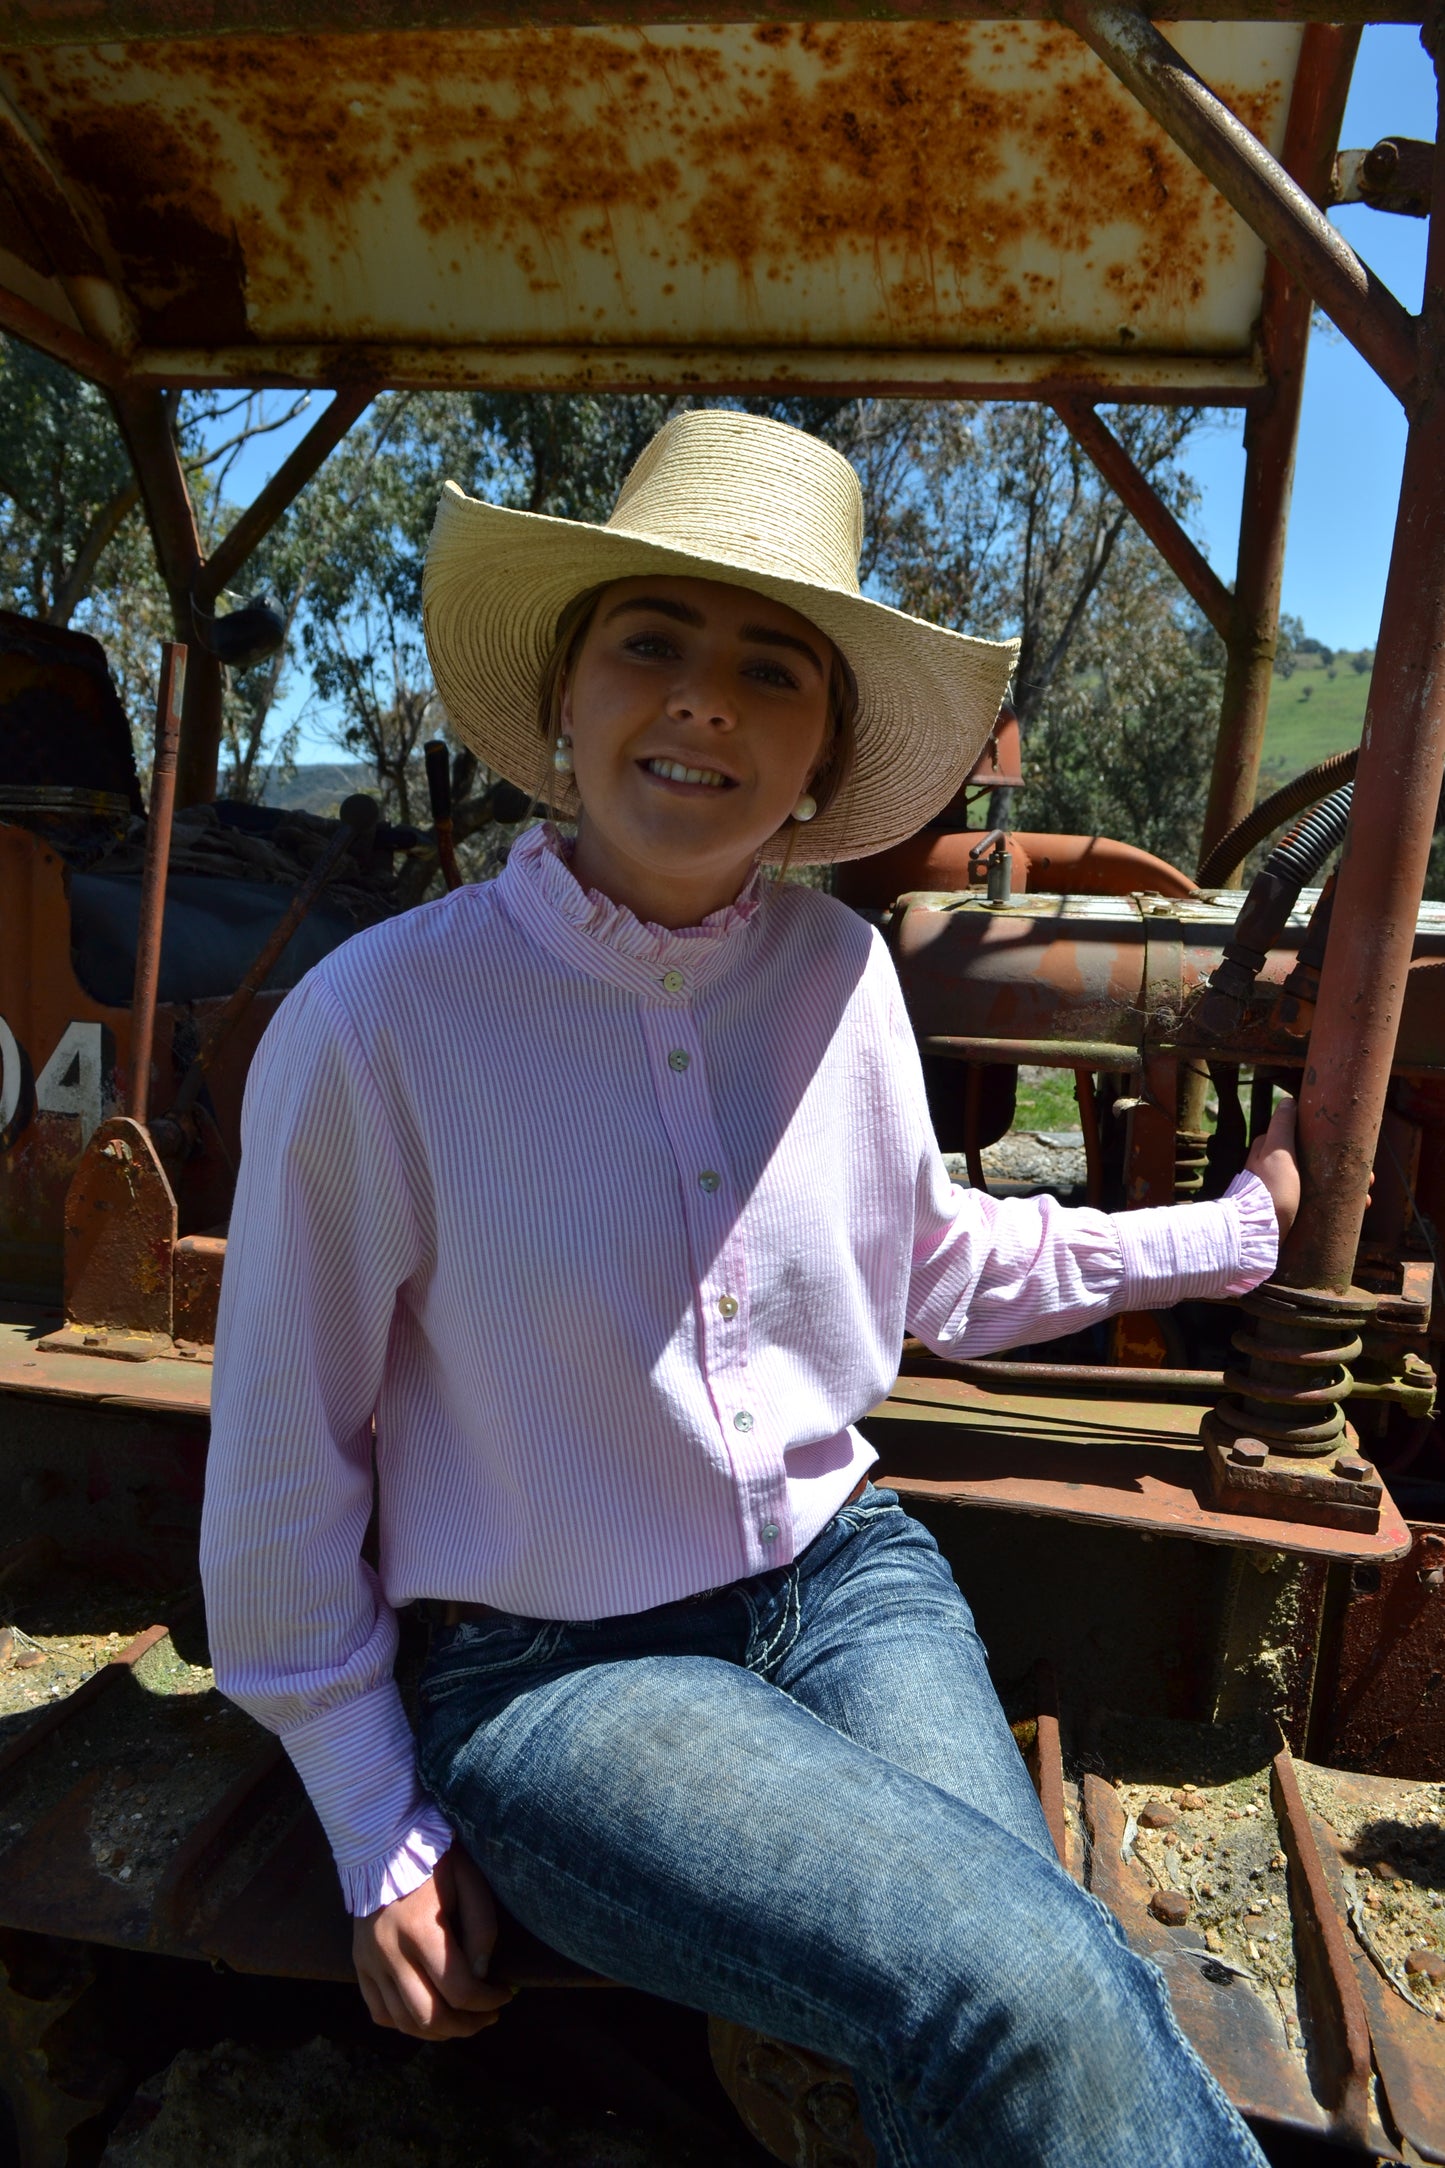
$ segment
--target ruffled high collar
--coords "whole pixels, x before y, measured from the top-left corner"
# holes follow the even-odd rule
[[[570,867],[570,845],[549,821],[525,833],[513,847],[497,886],[509,912],[557,953],[639,993],[655,993],[666,976],[682,976],[684,987],[663,989],[681,995],[709,982],[741,953],[748,929],[758,915],[768,884],[756,869],[735,901],[710,914],[697,925],[674,929],[642,921],[629,909],[579,884]]]

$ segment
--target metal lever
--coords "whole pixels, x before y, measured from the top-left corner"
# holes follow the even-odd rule
[[[450,892],[465,884],[455,853],[451,788],[450,753],[444,741],[434,738],[424,746],[425,770],[437,852],[446,888]]]
[[[139,1124],[147,1123],[156,1009],[187,655],[184,643],[163,643],[157,707],[156,733],[137,937],[125,1114]]]

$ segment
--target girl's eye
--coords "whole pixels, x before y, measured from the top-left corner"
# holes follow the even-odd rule
[[[625,651],[645,657],[674,656],[677,650],[669,636],[659,631],[645,631],[631,634],[623,643]]]
[[[798,689],[799,680],[786,665],[769,658],[757,661],[748,666],[748,674],[780,688],[792,690]]]

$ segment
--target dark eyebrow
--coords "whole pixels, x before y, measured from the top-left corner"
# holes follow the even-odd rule
[[[705,623],[702,613],[688,605],[669,598],[644,596],[625,599],[608,612],[604,622],[610,622],[620,614],[639,611],[661,614],[693,627],[700,627]]]
[[[741,634],[742,640],[758,644],[786,648],[799,652],[809,660],[820,677],[824,675],[823,666],[816,651],[801,638],[773,628],[758,626],[744,626]]]
[[[609,611],[603,622],[610,622],[619,615],[630,612],[640,612],[660,614],[692,627],[703,627],[705,620],[701,612],[686,604],[670,598],[650,596],[623,599]],[[805,656],[820,677],[824,675],[823,665],[815,649],[799,637],[766,626],[744,626],[740,635],[744,642],[791,649]]]

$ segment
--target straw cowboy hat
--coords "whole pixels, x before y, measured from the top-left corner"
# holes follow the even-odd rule
[[[971,638],[906,615],[860,594],[857,570],[863,535],[862,492],[850,462],[815,438],[770,419],[715,409],[685,411],[667,424],[639,455],[605,527],[523,512],[468,498],[452,481],[446,484],[431,540],[423,582],[425,632],[435,679],[455,731],[489,768],[532,791],[547,760],[537,716],[539,679],[564,605],[590,587],[652,573],[701,577],[747,587],[795,610],[832,641],[853,669],[859,691],[855,761],[840,790],[807,828],[789,830],[795,862],[825,863],[879,852],[914,833],[958,792],[993,727],[1018,646]],[[559,778],[553,800],[564,817],[577,809],[571,778]]]

